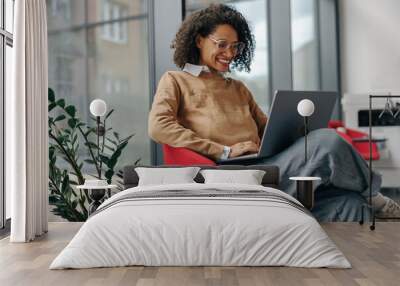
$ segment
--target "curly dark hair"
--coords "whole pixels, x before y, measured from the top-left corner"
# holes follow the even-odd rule
[[[235,57],[232,62],[231,69],[244,70],[250,73],[250,66],[254,55],[255,43],[254,37],[250,29],[247,21],[242,14],[230,6],[222,4],[213,4],[206,8],[195,12],[187,17],[183,22],[172,43],[171,48],[175,49],[173,60],[178,67],[183,68],[186,63],[199,64],[200,52],[196,44],[196,38],[199,34],[204,38],[214,32],[218,25],[228,24],[233,27],[237,33],[239,41],[244,43],[245,47],[242,52]]]

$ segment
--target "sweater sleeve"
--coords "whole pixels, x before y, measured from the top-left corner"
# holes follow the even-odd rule
[[[244,91],[248,96],[248,101],[251,114],[256,123],[258,128],[258,132],[260,139],[262,138],[268,118],[267,117],[258,105],[254,99],[254,98],[249,89],[243,84],[242,84]]]
[[[155,95],[149,115],[148,128],[149,136],[156,142],[169,145],[173,147],[184,147],[211,158],[215,160],[219,159],[222,155],[224,146],[211,140],[199,137],[196,133],[191,130],[186,128],[179,123],[177,117],[181,96],[181,92],[178,84],[171,74],[167,72],[161,78]]]

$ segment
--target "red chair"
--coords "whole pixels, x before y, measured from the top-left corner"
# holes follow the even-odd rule
[[[198,165],[210,165],[215,167],[216,163],[208,158],[193,151],[189,149],[180,147],[172,147],[168,145],[164,144],[162,146],[163,150],[164,162],[165,165],[181,165],[185,166]]]
[[[357,130],[345,127],[342,121],[336,120],[330,120],[327,127],[335,129],[338,134],[356,149],[365,160],[369,160],[370,157],[369,148],[368,134]],[[372,144],[372,160],[379,160],[380,156],[377,145],[374,141]],[[338,128],[342,127],[343,129]]]

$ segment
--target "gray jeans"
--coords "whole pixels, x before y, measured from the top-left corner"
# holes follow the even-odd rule
[[[280,169],[280,186],[282,190],[292,195],[295,194],[295,183],[288,178],[292,176],[314,176],[321,177],[322,181],[317,181],[316,186],[319,190],[323,191],[323,186],[358,192],[367,199],[369,196],[369,175],[368,166],[366,162],[352,146],[343,139],[332,129],[320,129],[308,133],[308,159],[305,163],[304,156],[304,137],[299,139],[289,147],[273,157],[260,159],[255,162],[250,162],[250,164],[277,165]],[[375,196],[379,192],[381,184],[381,176],[373,172],[372,189],[372,196]]]

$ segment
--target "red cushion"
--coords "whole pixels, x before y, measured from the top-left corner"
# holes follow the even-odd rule
[[[169,165],[181,165],[185,166],[198,165],[216,165],[216,163],[208,158],[193,151],[189,149],[180,147],[172,147],[165,144],[161,146],[163,147],[164,164]]]

